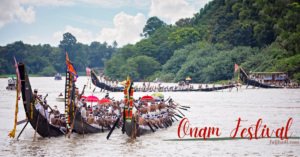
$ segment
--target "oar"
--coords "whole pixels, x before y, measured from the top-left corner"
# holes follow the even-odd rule
[[[166,127],[170,127],[169,126],[165,121],[164,125],[165,123]]]
[[[114,129],[118,123],[120,119],[120,118],[119,116],[116,122],[115,122],[112,128],[107,136],[107,140],[108,140]]]
[[[18,125],[22,124],[26,122],[28,122],[25,118],[24,120],[18,121],[17,124]]]
[[[175,121],[171,118],[173,117],[170,118],[173,123]]]
[[[179,111],[185,118],[185,116],[181,111],[177,109],[177,111]]]
[[[190,112],[190,111],[184,108],[178,108],[189,112]]]
[[[179,116],[181,115],[175,114],[177,117],[182,118],[184,117]]]
[[[157,127],[154,123],[153,126],[154,126],[157,128],[155,129],[159,129],[158,126]]]
[[[36,127],[34,135],[33,142],[35,142],[36,134],[38,125],[39,117],[39,113],[38,111],[38,115]]]
[[[147,123],[150,128],[154,133],[156,131],[151,127],[150,123],[146,120]]]
[[[70,130],[68,137],[70,140],[70,138],[74,124],[75,119],[77,110],[79,108],[76,108],[73,120]]]
[[[28,120],[27,122],[19,134],[17,138],[17,141],[18,139],[22,133],[29,122]]]
[[[178,121],[178,120],[174,115],[173,117]]]

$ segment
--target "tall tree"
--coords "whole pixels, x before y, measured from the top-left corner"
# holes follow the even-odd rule
[[[153,34],[155,31],[156,30],[166,25],[163,21],[161,21],[158,17],[154,16],[155,17],[152,17],[148,19],[146,24],[144,28],[143,29],[143,33],[145,34],[139,34],[142,36],[147,37]]]

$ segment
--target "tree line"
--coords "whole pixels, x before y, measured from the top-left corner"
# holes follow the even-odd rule
[[[119,50],[117,47],[117,41],[113,42],[113,45],[108,45],[106,42],[102,43],[95,41],[90,44],[90,45],[79,43],[76,38],[70,33],[63,34],[63,39],[60,43],[58,47],[52,47],[48,44],[40,45],[42,44],[36,45],[25,44],[21,41],[18,41],[0,48],[0,74],[15,74],[14,61],[13,56],[15,56],[18,62],[22,62],[26,63],[26,69],[29,74],[38,74],[42,76],[53,76],[57,73],[64,73],[66,69],[66,56],[65,49],[67,52],[70,60],[75,65],[76,69],[79,74],[86,75],[85,68],[88,67],[104,67],[105,62],[110,59],[110,58],[119,54]]]

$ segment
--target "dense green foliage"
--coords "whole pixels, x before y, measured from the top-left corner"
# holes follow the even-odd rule
[[[64,40],[60,43],[59,48],[54,48],[47,45],[39,45],[33,46],[17,42],[13,43],[1,48],[0,69],[0,74],[13,73],[13,66],[7,66],[13,63],[12,54],[18,57],[20,61],[25,62],[29,65],[30,73],[43,73],[49,71],[54,72],[56,71],[61,72],[64,68],[64,49],[67,48],[71,61],[73,61],[78,71],[84,71],[84,67],[98,67],[105,66],[105,73],[108,77],[122,80],[126,79],[127,71],[134,80],[144,80],[151,81],[156,78],[161,78],[165,81],[181,81],[190,76],[194,82],[211,82],[221,80],[226,80],[233,77],[234,65],[235,63],[241,66],[246,72],[253,71],[285,71],[296,80],[300,80],[300,9],[299,0],[212,0],[203,8],[191,18],[186,18],[178,20],[174,25],[167,25],[157,17],[150,17],[140,35],[145,38],[133,45],[129,44],[117,49],[117,42],[110,46],[106,43],[92,42],[89,46],[77,42],[75,37],[68,33],[64,34]]]
[[[26,68],[29,74],[39,74],[43,76],[53,76],[58,72],[62,73],[65,71],[66,55],[65,50],[67,50],[70,61],[73,62],[78,72],[85,72],[85,67],[103,67],[104,65],[103,59],[109,60],[113,56],[118,54],[117,44],[118,43],[114,42],[114,46],[110,46],[105,42],[101,44],[100,42],[93,42],[89,45],[78,43],[76,39],[71,33],[66,33],[63,35],[63,39],[60,43],[59,47],[52,47],[48,44],[42,45],[33,45],[25,44],[21,41],[15,42],[4,47],[0,47],[0,52],[1,56],[0,61],[0,74],[15,74],[14,61],[13,56],[15,56],[18,62],[22,62],[26,63]]]

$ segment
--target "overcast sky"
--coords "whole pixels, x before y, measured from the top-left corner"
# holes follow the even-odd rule
[[[211,0],[0,0],[0,44],[1,46],[21,40],[25,43],[32,44],[49,44],[52,46],[58,46],[60,40],[62,40],[62,34],[66,32],[70,32],[76,37],[77,41],[85,44],[89,44],[93,41],[106,42],[111,45],[115,39],[118,43],[118,48],[129,43],[134,44],[142,38],[139,36],[149,17],[156,16],[168,24],[175,24],[176,21],[181,18],[191,17],[208,3]]]

